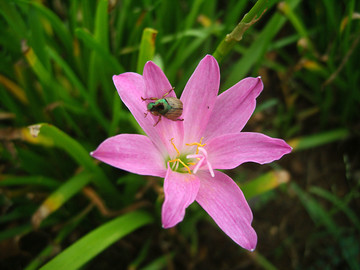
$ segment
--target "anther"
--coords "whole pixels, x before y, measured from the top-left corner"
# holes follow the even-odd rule
[[[199,152],[199,147],[202,147],[206,145],[206,143],[204,144],[202,144],[202,141],[204,137],[202,137],[199,142],[198,144],[197,142],[186,144],[188,146],[192,146],[196,145],[197,146],[196,153],[197,155]]]

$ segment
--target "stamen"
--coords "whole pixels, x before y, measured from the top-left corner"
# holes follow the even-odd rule
[[[179,167],[179,162],[175,162],[175,166],[174,170],[177,171]]]
[[[199,147],[202,147],[206,145],[207,144],[202,144],[202,141],[204,137],[202,137],[199,142],[200,143],[194,142],[195,143],[185,144],[188,146],[192,146],[196,145],[197,146],[196,153],[197,155],[199,152]]]
[[[170,140],[172,145],[176,151],[177,153],[177,157],[181,156],[180,155],[180,154],[179,150],[178,150],[173,142],[174,138],[170,138],[172,139]]]
[[[177,158],[178,159],[174,159],[167,162],[171,163],[174,162],[179,162],[180,163],[188,170],[189,174],[191,174],[191,170],[189,168],[182,160]]]

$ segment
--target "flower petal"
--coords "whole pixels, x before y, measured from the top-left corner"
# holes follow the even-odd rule
[[[145,88],[144,98],[148,98],[152,97],[159,98],[163,97],[163,95],[169,91],[172,87],[166,76],[162,70],[155,63],[151,61],[148,61],[145,65],[143,71],[143,75],[145,83],[146,89]],[[174,91],[172,91],[166,96],[171,97],[176,97],[176,95]]]
[[[185,213],[186,208],[195,200],[197,194],[199,189],[200,183],[199,179],[195,176],[190,174],[173,172],[169,166],[164,182],[164,188],[165,200],[162,207],[162,223],[164,228],[169,228],[174,226],[183,220]]]
[[[181,97],[184,108],[183,112],[185,135],[184,141],[188,143],[189,142],[199,141],[207,124],[216,99],[219,88],[220,78],[220,73],[218,64],[214,57],[207,55],[201,61],[187,83]]]
[[[282,139],[272,138],[260,133],[242,132],[241,133],[231,134],[227,134],[214,138],[208,142],[204,148],[206,148],[208,155],[208,159],[214,169],[231,169],[236,167],[245,162],[254,162],[262,164],[271,162],[280,159],[282,156],[291,152],[292,148]]]
[[[241,131],[251,116],[256,106],[256,99],[263,89],[263,84],[260,77],[255,78],[249,77],[242,80],[218,96],[213,110],[212,111],[204,136],[207,139],[213,138],[220,135],[228,133],[236,133]]]
[[[107,139],[99,145],[97,149],[91,153],[93,157],[112,166],[134,173],[142,175],[149,175],[161,177],[164,177],[166,173],[166,165],[162,156],[149,138],[143,135],[131,134],[121,134]]]
[[[145,85],[145,89],[144,98],[161,98],[168,92],[170,93],[165,97],[177,97],[174,91],[169,92],[172,88],[172,87],[163,71],[155,64],[150,61],[145,64],[143,75]],[[182,141],[184,132],[183,123],[182,121],[175,121],[162,117],[160,121],[153,129],[156,129],[159,135],[163,138],[163,142],[167,149],[167,152],[172,156],[176,156],[176,152],[170,141],[173,138],[175,138],[178,145],[182,145],[183,141]],[[150,112],[147,117],[147,121],[150,121],[153,125],[158,121],[159,117],[152,115]],[[183,119],[182,115],[179,119]],[[146,104],[147,104],[151,101],[147,101]]]
[[[216,170],[214,179],[208,172],[203,171],[197,174],[200,179],[200,188],[196,200],[213,219],[216,223],[231,239],[244,248],[250,250],[254,250],[257,242],[257,235],[251,224],[253,218],[251,210],[241,190],[233,180],[225,174]]]
[[[130,72],[122,73],[123,74],[113,76],[113,81],[121,99],[128,108],[139,124],[156,146],[162,153],[166,152],[163,142],[164,138],[158,134],[158,130],[153,127],[153,122],[145,117],[144,113],[146,113],[147,109],[146,103],[142,101],[141,97],[143,97],[145,90],[145,84],[142,76],[138,74]]]

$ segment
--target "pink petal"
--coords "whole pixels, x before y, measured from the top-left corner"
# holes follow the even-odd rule
[[[146,87],[145,93],[144,94],[144,98],[148,98],[153,97],[160,98],[171,89],[172,89],[172,87],[166,76],[162,70],[154,63],[152,61],[148,61],[144,66],[143,75]],[[176,97],[176,95],[174,91],[172,91],[166,96],[171,97]]]
[[[256,99],[264,87],[260,77],[255,78],[249,77],[242,80],[232,87],[218,96],[205,132],[205,138],[209,139],[227,133],[237,133],[241,131],[251,116],[256,106]]]
[[[143,76],[146,88],[145,89],[144,98],[163,98],[164,95],[172,89],[172,87],[163,71],[155,64],[150,61],[145,64]],[[153,128],[157,130],[159,134],[163,139],[163,142],[167,149],[168,153],[172,156],[176,156],[175,150],[170,142],[172,138],[176,139],[176,145],[182,145],[182,141],[184,132],[183,123],[182,121],[175,121],[162,117],[160,122]],[[158,116],[153,116],[150,112],[147,117],[147,122],[148,121],[154,124],[158,121]],[[176,97],[175,91],[171,91],[166,97]],[[152,101],[150,101],[143,102],[147,104]],[[183,119],[182,115],[179,119]]]
[[[145,84],[142,76],[136,73],[127,72],[122,74],[113,76],[113,80],[116,88],[121,99],[128,108],[137,121],[141,127],[153,142],[159,149],[162,153],[166,152],[163,142],[163,138],[159,134],[157,129],[154,129],[152,121],[146,118],[144,114],[147,112],[147,107],[146,103],[142,101],[141,97],[144,95],[145,89]]]
[[[187,83],[181,97],[183,103],[184,109],[183,113],[185,133],[184,141],[187,143],[198,141],[201,137],[208,122],[211,112],[213,109],[217,94],[219,89],[220,77],[220,73],[218,63],[211,55],[206,55],[201,61]]]
[[[214,169],[231,169],[236,167],[245,162],[254,162],[262,164],[271,162],[280,159],[282,156],[291,152],[292,148],[282,139],[272,138],[260,133],[243,132],[235,134],[227,134],[214,138],[208,142],[204,148],[206,148],[208,155],[208,159]]]
[[[164,177],[166,173],[166,164],[162,156],[149,138],[143,135],[131,134],[121,134],[107,139],[99,145],[97,149],[91,153],[93,157],[114,167],[134,173],[142,175],[149,175],[161,177]]]
[[[159,124],[155,127],[153,126],[157,120],[149,112],[146,118],[145,114],[147,111],[147,103],[141,99],[145,94],[145,83],[142,75],[129,72],[113,76],[113,80],[121,99],[128,108],[142,128],[159,150],[164,156],[174,152],[174,149],[170,143],[171,138],[176,134],[181,138],[182,134],[181,132],[182,128],[176,130],[176,132],[170,127],[166,125],[169,121],[174,122],[163,117]]]
[[[215,170],[215,177],[211,177],[210,173],[202,171],[197,174],[200,179],[200,188],[196,200],[213,219],[216,223],[231,239],[244,248],[250,250],[254,250],[257,242],[257,235],[251,224],[253,218],[251,210],[241,190],[232,179],[223,173]]]
[[[186,173],[180,173],[174,172],[169,168],[166,175],[164,182],[164,188],[165,200],[162,207],[162,223],[164,228],[169,228],[174,226],[183,220],[185,213],[186,208],[195,200],[197,194],[199,189],[200,183],[199,179],[194,175]]]

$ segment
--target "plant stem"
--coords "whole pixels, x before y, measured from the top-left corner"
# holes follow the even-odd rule
[[[262,16],[257,17],[260,12],[265,12],[266,8],[265,7],[267,0],[258,0],[248,13],[246,13],[242,20],[239,23],[233,30],[229,35],[228,33],[218,46],[213,54],[213,56],[218,60],[216,61],[221,62],[224,58],[231,50],[237,42],[241,40],[246,30],[252,25],[257,22],[257,21]]]

